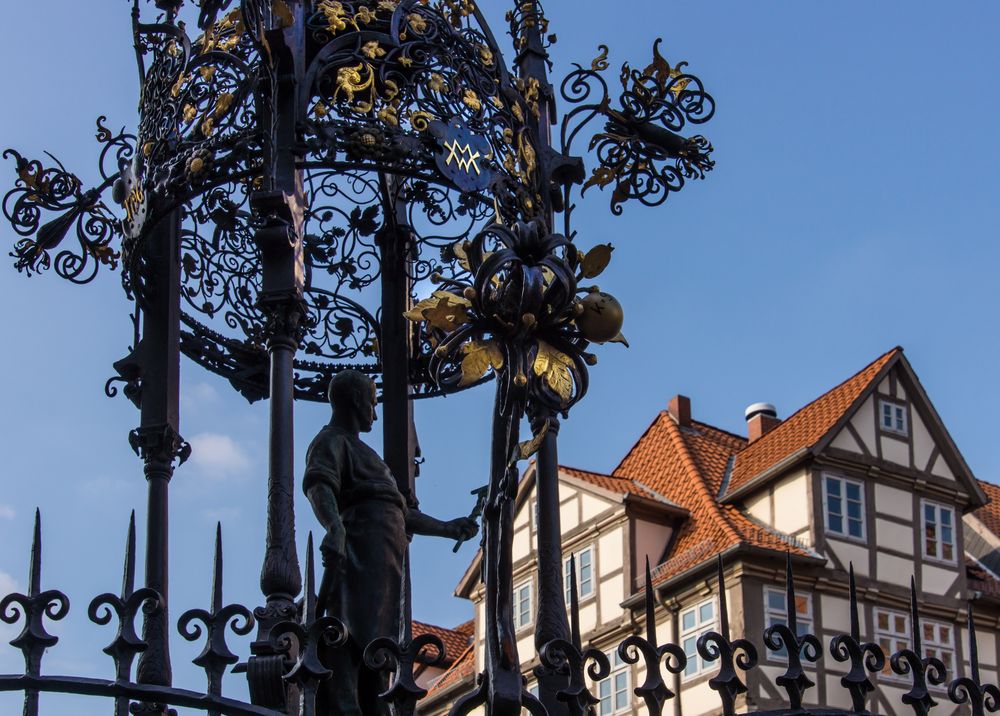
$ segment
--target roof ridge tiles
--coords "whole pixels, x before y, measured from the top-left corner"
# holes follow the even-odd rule
[[[720,524],[730,537],[738,542],[742,542],[743,538],[732,525],[717,501],[712,495],[684,439],[676,422],[668,414],[666,422],[667,432],[670,438],[678,452],[686,470],[695,483],[697,491],[701,498],[720,519]]]

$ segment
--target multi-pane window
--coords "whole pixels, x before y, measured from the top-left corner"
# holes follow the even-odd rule
[[[925,557],[950,562],[955,562],[955,533],[954,510],[949,507],[929,502],[923,502],[923,531],[924,539],[923,553]]]
[[[786,594],[783,589],[767,587],[764,595],[765,613],[765,623],[768,628],[777,624],[787,624]],[[813,633],[813,619],[812,600],[810,595],[795,594],[795,602],[797,635],[801,636],[805,634]],[[783,659],[787,658],[787,650],[783,647],[780,651],[770,652],[774,657]]]
[[[597,682],[597,695],[600,701],[597,709],[599,716],[608,716],[631,710],[631,694],[629,665],[623,661],[615,649],[606,654],[612,667],[609,677]]]
[[[908,434],[907,415],[905,406],[888,401],[881,401],[881,426],[883,430],[903,435]]]
[[[827,475],[825,479],[825,487],[824,496],[827,532],[860,540],[865,540],[865,528],[864,487],[862,483],[838,477]]]
[[[514,592],[513,606],[515,627],[519,629],[529,626],[532,622],[532,598],[533,594],[532,583],[530,580],[515,587]]]
[[[880,609],[875,609],[876,639],[887,657],[896,652],[911,647],[910,624],[910,616],[904,613]],[[951,625],[927,620],[921,622],[922,630],[922,644],[924,651],[923,657],[937,657],[951,673],[955,660],[954,631]],[[887,658],[883,673],[886,677],[896,678]]]
[[[594,578],[594,558],[593,547],[588,547],[574,554],[576,561],[577,587],[578,596],[581,601],[594,594],[595,589]],[[566,557],[563,564],[564,574],[564,587],[566,604],[569,605],[571,601],[571,557]]]
[[[687,657],[687,663],[684,673],[684,678],[690,678],[698,675],[711,668],[697,652],[697,640],[704,633],[717,628],[716,619],[716,606],[713,598],[681,612],[680,617],[681,634],[680,634],[682,647]]]

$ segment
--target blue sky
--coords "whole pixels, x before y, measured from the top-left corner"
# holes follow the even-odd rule
[[[622,60],[643,66],[658,35],[668,60],[687,60],[718,101],[718,116],[702,130],[716,146],[717,170],[655,210],[629,206],[622,218],[607,213],[608,195],[594,192],[579,214],[581,246],[610,241],[618,250],[600,285],[623,301],[631,349],[601,347],[590,394],[563,426],[560,449],[564,464],[609,471],[675,392],[691,396],[695,418],[741,433],[743,407],[759,400],[774,402],[784,417],[896,344],[902,345],[971,468],[981,478],[1000,481],[1000,445],[995,431],[1000,382],[996,369],[1000,205],[997,201],[997,132],[1000,5],[988,2],[696,2],[625,0],[599,11],[595,3],[549,0],[558,77],[575,61],[589,63],[601,41],[612,47],[613,74]],[[127,400],[103,398],[103,384],[131,341],[127,304],[114,274],[80,289],[48,275],[25,280],[6,260],[0,266],[3,413],[0,432],[5,460],[0,508],[0,587],[25,587],[32,509],[42,505],[46,551],[44,585],[67,590],[75,608],[54,630],[64,641],[47,656],[47,671],[109,675],[110,664],[97,651],[113,634],[86,621],[85,606],[96,593],[117,588],[129,509],[138,509],[141,530],[146,486],[125,438],[139,417]],[[106,113],[111,127],[134,124],[136,87],[127,2],[53,1],[5,6],[8,32],[0,51],[6,112],[0,114],[0,142],[36,157],[47,148],[86,177],[95,165],[94,118]],[[182,431],[197,450],[172,481],[173,612],[208,604],[214,521],[223,519],[228,597],[255,605],[263,541],[267,408],[248,405],[213,375],[184,363]],[[418,431],[427,461],[418,487],[424,510],[445,518],[467,513],[473,503],[467,492],[485,482],[491,393],[489,388],[417,406]],[[420,538],[414,544],[416,617],[448,625],[468,619],[472,609],[449,595],[474,552],[471,544],[453,556],[449,544]],[[300,405],[295,416],[299,455],[328,416],[324,406]],[[186,663],[200,648],[177,639],[173,645],[178,684],[197,687],[200,677]],[[317,526],[304,500],[299,500],[298,539]],[[17,655],[0,651],[0,671],[17,668]],[[510,2],[486,5],[498,25]]]

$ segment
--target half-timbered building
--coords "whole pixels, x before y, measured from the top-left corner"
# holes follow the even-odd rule
[[[720,701],[707,683],[717,668],[697,654],[698,636],[719,626],[719,598],[715,573],[718,554],[724,557],[732,635],[755,643],[762,662],[744,698],[749,709],[781,708],[786,699],[774,681],[784,670],[785,653],[766,649],[761,637],[765,628],[786,619],[785,564],[789,554],[796,573],[798,629],[818,635],[825,646],[833,635],[849,631],[848,576],[852,564],[858,586],[862,635],[890,653],[910,644],[909,590],[912,577],[919,595],[924,652],[942,659],[951,676],[966,669],[969,660],[966,617],[970,604],[979,630],[979,659],[984,682],[997,683],[1000,660],[1000,580],[1000,488],[975,479],[902,350],[897,347],[784,420],[771,405],[757,404],[746,409],[747,432],[736,435],[699,420],[690,399],[674,397],[609,475],[564,466],[560,471],[560,514],[568,593],[570,555],[575,556],[580,619],[584,640],[609,653],[613,669],[609,678],[592,685],[600,715],[641,713],[632,690],[643,679],[642,666],[625,664],[613,651],[625,636],[641,630],[646,559],[653,567],[658,637],[681,646],[689,660],[670,686],[679,695],[665,711],[680,716],[720,713]],[[536,583],[534,473],[529,466],[519,487],[514,539],[514,605],[520,655],[534,655],[533,631]],[[483,662],[483,596],[477,555],[458,586],[456,594],[475,603],[475,629],[468,646],[433,684],[419,711],[444,715],[456,698],[471,688]],[[806,667],[816,686],[805,694],[807,703],[849,708],[851,700],[838,683],[847,668],[827,656]],[[897,713],[906,684],[888,668],[881,675],[870,707],[874,713]],[[534,662],[522,664],[530,687]]]

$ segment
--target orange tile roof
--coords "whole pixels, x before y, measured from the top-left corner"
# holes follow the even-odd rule
[[[442,642],[445,648],[445,658],[443,662],[443,666],[451,666],[461,656],[471,643],[473,632],[472,622],[467,622],[454,629],[450,629],[418,621],[412,620],[412,629],[414,638],[423,634],[431,634],[438,637]]]
[[[989,499],[989,503],[975,510],[972,514],[986,526],[993,533],[1000,536],[1000,486],[989,483],[982,480],[977,481]]]
[[[718,553],[740,546],[752,546],[779,552],[790,550],[795,554],[808,555],[807,551],[752,521],[733,506],[718,503],[718,496],[731,460],[747,444],[744,439],[700,422],[682,427],[666,412],[661,412],[614,472],[614,476],[630,478],[688,510],[690,514],[681,527],[668,560],[656,568],[653,581],[659,583],[712,559]]]
[[[736,459],[731,479],[726,492],[731,494],[750,483],[766,470],[799,452],[811,448],[827,434],[889,364],[902,355],[902,349],[897,347],[880,357],[850,378],[801,409],[740,452]]]
[[[559,469],[566,474],[608,491],[621,495],[635,495],[663,502],[669,502],[648,487],[632,479],[623,477],[598,473],[560,465]]]
[[[429,702],[452,687],[468,681],[471,687],[475,673],[475,660],[474,645],[470,644],[458,657],[453,664],[430,688],[426,697]]]

